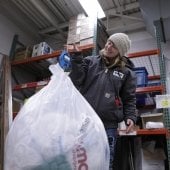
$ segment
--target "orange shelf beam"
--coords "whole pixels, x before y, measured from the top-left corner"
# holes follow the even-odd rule
[[[155,50],[141,51],[143,52],[129,53],[128,56],[130,58],[134,58],[147,56],[159,54],[159,50],[157,49],[153,49]]]
[[[162,129],[141,129],[137,130],[137,135],[164,135],[169,136],[169,134],[168,129],[164,128],[160,128]]]
[[[17,91],[22,89],[33,88],[40,86],[42,86],[47,85],[49,81],[48,80],[46,81],[32,82],[23,84],[17,85],[12,89],[15,91]]]
[[[150,86],[146,87],[139,87],[136,89],[136,93],[146,93],[160,91],[162,94],[164,91],[164,87],[162,86]]]
[[[148,80],[160,80],[160,75],[156,75],[154,76],[148,76]]]

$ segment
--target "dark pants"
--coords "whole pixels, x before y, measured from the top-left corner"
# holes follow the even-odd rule
[[[118,133],[117,134],[117,129],[113,128],[108,128],[107,130],[106,128],[106,133],[108,138],[110,150],[110,161],[109,170],[113,170],[113,162],[115,154],[115,149],[117,137]]]

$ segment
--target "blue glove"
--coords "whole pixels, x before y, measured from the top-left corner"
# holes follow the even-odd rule
[[[63,51],[59,57],[58,60],[60,66],[63,70],[67,70],[67,71],[71,69],[71,63],[70,59],[71,61],[69,53],[65,50],[63,50]]]

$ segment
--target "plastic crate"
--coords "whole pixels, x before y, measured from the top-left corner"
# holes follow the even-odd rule
[[[143,87],[147,86],[148,80],[148,73],[145,67],[137,67],[133,69],[135,71],[137,78],[137,87]]]

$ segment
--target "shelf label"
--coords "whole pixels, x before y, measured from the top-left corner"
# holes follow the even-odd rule
[[[170,95],[156,95],[156,108],[170,108]]]

